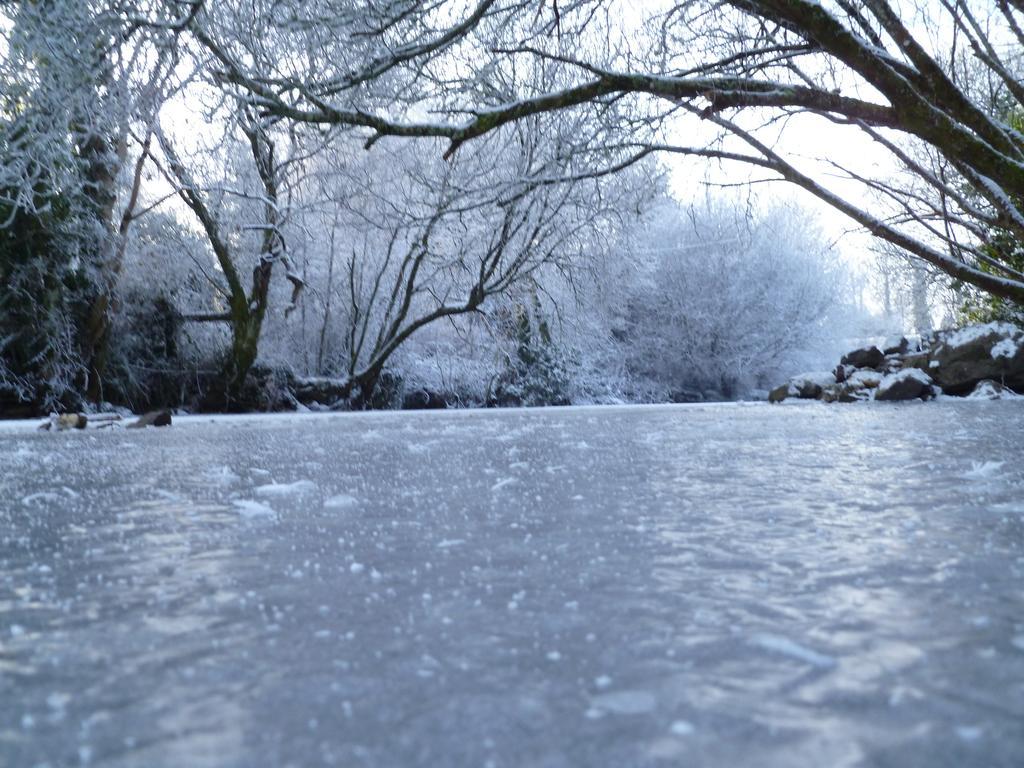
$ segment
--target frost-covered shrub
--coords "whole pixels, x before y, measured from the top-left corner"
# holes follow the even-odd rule
[[[407,395],[421,390],[441,395],[449,405],[466,407],[483,405],[486,401],[488,389],[492,389],[504,367],[505,355],[495,350],[498,344],[484,318],[478,314],[449,323],[439,323],[429,326],[411,338],[395,355],[392,365],[402,374],[404,391]]]
[[[197,237],[185,229],[171,216],[152,214],[138,220],[125,252],[123,269],[117,289],[112,316],[109,357],[104,393],[105,399],[123,403],[138,411],[160,406],[186,405],[203,400],[223,366],[222,357],[229,342],[228,329],[224,323],[193,322],[186,319],[199,314],[223,310],[221,299],[206,274],[214,268]]]
[[[571,352],[556,344],[538,298],[534,294],[532,311],[527,303],[515,303],[507,308],[502,319],[502,326],[511,344],[505,355],[506,364],[489,399],[499,405],[522,405],[526,406],[565,405],[571,403],[570,392],[575,365]]]
[[[655,382],[667,391],[687,389],[733,397],[751,389],[764,387],[778,376],[808,365],[826,335],[829,312],[843,301],[838,294],[838,260],[809,215],[793,206],[777,206],[751,217],[738,207],[721,201],[688,211],[669,201],[655,208],[623,242],[624,257],[637,265],[628,299],[626,326],[623,332],[629,368],[637,377]]]
[[[122,294],[119,311],[113,317],[108,366],[104,395],[106,399],[125,404],[137,411],[145,411],[159,406],[178,405],[185,399],[192,383],[179,355],[180,313],[165,294],[133,291]]]
[[[21,401],[45,410],[65,410],[80,406],[85,369],[81,344],[83,333],[96,292],[95,243],[88,223],[76,220],[79,214],[73,200],[62,194],[37,201],[38,211],[31,211],[0,204],[0,219],[7,223],[0,230],[0,399],[12,405]]]
[[[141,55],[144,36],[126,32],[122,18],[108,3],[64,2],[3,3],[0,13],[0,401],[29,403],[36,410],[68,410],[83,407],[83,389],[93,391],[105,359],[106,301],[117,270],[114,217],[119,204],[119,177],[130,117],[145,98],[138,91],[154,72],[143,60],[163,57]]]

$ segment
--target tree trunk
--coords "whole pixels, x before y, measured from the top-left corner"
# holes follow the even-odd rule
[[[355,409],[360,410],[372,410],[374,407],[374,397],[377,392],[379,382],[382,370],[380,366],[375,366],[357,377],[355,381],[356,385],[353,389],[359,392],[352,397],[352,403]]]
[[[111,150],[106,139],[99,139],[96,145],[97,153],[90,162],[89,187],[100,222],[108,234],[101,246],[103,254],[101,261],[102,272],[98,293],[91,308],[86,329],[87,372],[88,378],[86,397],[97,405],[102,399],[103,380],[109,358],[109,337],[112,313],[117,310],[115,293],[119,276],[122,269],[129,228],[134,218],[136,205],[140,194],[144,167],[150,151],[151,133],[143,143],[136,163],[128,201],[115,234],[112,221],[116,199],[117,169],[123,165],[127,154],[126,136],[122,133],[118,140],[116,153]]]
[[[247,376],[256,359],[263,321],[266,311],[273,264],[268,260],[264,259],[254,268],[251,298],[247,300],[244,294],[233,297],[231,314],[232,336],[232,347],[225,371],[227,384],[226,391],[228,403],[239,400]]]
[[[928,298],[928,274],[926,270],[915,263],[912,266],[912,307],[914,324],[916,333],[923,336],[934,330]]]

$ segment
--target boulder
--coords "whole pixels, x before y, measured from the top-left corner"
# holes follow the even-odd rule
[[[910,342],[906,337],[900,336],[886,339],[882,346],[882,351],[886,356],[891,355],[899,355],[906,354],[910,349]]]
[[[448,407],[446,398],[441,394],[424,388],[420,388],[404,394],[401,406],[403,410],[424,410],[445,409]]]
[[[145,414],[132,424],[127,425],[127,428],[142,428],[150,426],[157,427],[170,426],[172,422],[172,417],[169,409],[152,411]]]
[[[293,393],[298,402],[306,406],[319,406],[328,407],[347,398],[351,390],[351,382],[347,379],[324,377],[296,377],[293,386]]]
[[[917,368],[928,372],[931,367],[931,359],[928,351],[920,351],[907,354],[901,357],[903,368]]]
[[[57,429],[61,430],[72,429],[85,429],[89,419],[83,414],[73,413],[71,414],[63,414],[58,417],[56,423]]]
[[[39,426],[39,430],[48,430],[55,429],[59,431],[74,429],[86,429],[88,422],[88,418],[84,414],[72,413],[58,415],[52,414],[48,420]]]
[[[883,363],[877,370],[883,373],[892,373],[901,370],[905,367],[903,360],[903,356],[898,354],[887,354]]]
[[[869,390],[855,382],[849,380],[824,388],[821,398],[825,403],[850,403],[866,401],[870,399],[870,395]]]
[[[885,362],[885,355],[876,345],[855,350],[850,352],[841,359],[841,365],[851,365],[857,368],[870,368],[874,369],[879,367]]]
[[[811,372],[797,375],[790,379],[788,386],[792,395],[804,399],[815,399],[820,398],[825,388],[837,383],[835,374],[828,372]]]
[[[976,385],[974,389],[967,397],[967,399],[980,400],[1018,399],[1023,397],[1010,389],[997,382],[990,380],[983,380]]]
[[[984,325],[972,326],[942,335],[939,343],[930,352],[930,373],[942,389],[949,394],[967,394],[979,383],[986,379],[999,381],[1015,390],[1024,389],[1024,331],[1011,323],[996,322]]]
[[[875,399],[879,401],[902,401],[918,399],[928,399],[934,395],[932,378],[918,368],[909,368],[885,376],[878,385],[876,390]]]
[[[833,374],[837,382],[841,383],[847,380],[851,374],[852,374],[857,370],[854,366],[841,364],[836,367]]]
[[[769,403],[779,403],[790,397],[790,385],[786,383],[771,390],[768,395],[768,399]]]
[[[670,392],[668,398],[671,403],[692,403],[703,402],[705,399],[704,394],[696,390],[688,389],[678,389]]]
[[[850,384],[858,388],[869,389],[877,388],[883,379],[884,375],[874,370],[862,369],[856,371],[849,376],[847,380]]]

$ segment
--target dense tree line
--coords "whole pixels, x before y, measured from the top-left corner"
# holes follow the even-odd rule
[[[639,12],[606,0],[559,3],[495,0],[467,3],[148,0],[8,0],[0,5],[0,406],[4,413],[83,407],[86,402],[248,407],[293,401],[296,376],[324,398],[354,406],[394,405],[403,388],[427,387],[464,402],[535,403],[742,393],[799,364],[850,318],[837,259],[806,214],[767,201],[746,210],[730,197],[686,208],[665,193],[662,160],[686,156],[717,165],[738,165],[794,184],[847,216],[918,267],[921,285],[949,281],[967,317],[1013,316],[1024,295],[1019,246],[1024,236],[1024,140],[1020,137],[1022,8],[1004,0],[895,6],[885,0],[678,2]],[[855,134],[886,155],[889,171],[860,167],[849,153],[810,163],[785,138],[821,123],[842,143]]]

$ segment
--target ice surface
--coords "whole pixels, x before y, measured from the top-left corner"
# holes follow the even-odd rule
[[[760,634],[752,637],[752,644],[767,650],[779,653],[809,664],[813,666],[826,668],[834,666],[836,662],[834,658],[817,652],[786,638],[768,634]]]
[[[694,726],[689,722],[682,720],[677,720],[672,723],[670,727],[671,733],[677,736],[688,736],[693,734],[695,730]]]
[[[178,419],[166,430],[38,433],[33,424],[0,426],[0,766],[105,766],[677,766],[747,768],[818,766],[1020,766],[1024,731],[1024,401],[950,401],[913,408],[708,406]]]
[[[657,709],[658,703],[657,699],[653,692],[640,690],[624,690],[603,694],[593,697],[592,702],[595,715],[599,716],[606,713],[621,715],[644,715],[652,713]]]

